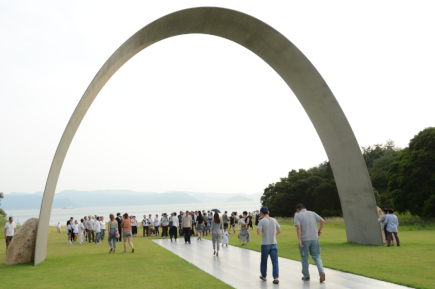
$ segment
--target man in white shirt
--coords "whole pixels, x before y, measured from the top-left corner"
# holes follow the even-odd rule
[[[101,225],[99,221],[99,216],[98,218],[97,216],[96,221],[94,225],[95,237],[95,244],[101,244],[100,241]]]
[[[160,234],[159,229],[159,219],[157,214],[156,213],[156,218],[154,220],[154,227],[156,236],[158,236]]]
[[[16,232],[16,225],[13,221],[13,217],[9,217],[9,223],[8,221],[5,225],[5,229],[4,233],[6,241],[6,253],[7,253],[9,245],[13,237]]]

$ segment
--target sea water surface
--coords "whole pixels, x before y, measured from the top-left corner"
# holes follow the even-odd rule
[[[261,205],[260,202],[252,201],[248,202],[228,202],[206,203],[184,204],[152,205],[124,206],[102,207],[91,207],[68,209],[51,209],[50,225],[54,225],[59,222],[64,226],[71,216],[79,220],[85,216],[93,215],[102,216],[104,217],[106,221],[109,220],[109,215],[112,213],[116,215],[116,213],[127,213],[136,216],[139,221],[143,220],[143,215],[147,215],[152,214],[153,219],[157,213],[160,218],[162,213],[167,213],[168,215],[175,211],[178,215],[180,211],[192,211],[218,209],[222,214],[225,210],[229,212],[227,213],[236,212],[241,215],[243,211],[252,212],[260,209]],[[40,209],[34,209],[30,210],[8,210],[7,214],[14,217],[14,221],[22,224],[27,220],[31,218],[39,218]]]

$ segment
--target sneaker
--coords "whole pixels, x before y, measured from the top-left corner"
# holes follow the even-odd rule
[[[302,280],[305,281],[310,281],[310,278],[306,278],[302,277]]]

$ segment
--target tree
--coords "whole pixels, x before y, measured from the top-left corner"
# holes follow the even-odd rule
[[[267,206],[274,216],[290,217],[294,215],[296,205],[302,203],[309,209],[317,212],[323,216],[342,216],[341,206],[333,174],[329,162],[324,162],[318,166],[308,170],[300,169],[299,171],[291,170],[286,178],[282,178],[278,183],[271,184],[265,189],[261,200],[263,205]]]
[[[6,217],[6,213],[0,208],[0,217]],[[4,197],[3,193],[1,191],[0,193],[0,206],[1,204],[1,199],[5,198]]]
[[[378,206],[383,207],[393,207],[391,198],[391,194],[388,188],[388,179],[387,174],[391,164],[396,161],[401,149],[395,146],[394,142],[392,140],[388,140],[384,145],[380,144],[376,144],[367,148],[363,147],[363,156],[366,162],[366,163],[374,191]]]
[[[427,217],[435,218],[435,127],[429,127],[418,133],[410,142],[409,147],[405,149],[400,153],[396,162],[392,163],[387,175],[389,179],[388,187],[391,193],[394,206],[400,213],[409,210],[411,214]]]

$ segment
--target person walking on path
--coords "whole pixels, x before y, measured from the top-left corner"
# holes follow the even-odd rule
[[[245,210],[243,213],[243,216],[240,216],[239,221],[241,228],[239,235],[240,237],[240,241],[242,241],[242,246],[244,246],[246,241],[246,245],[248,245],[250,240],[251,240],[249,230],[248,231],[249,224],[249,220],[247,216],[247,212]]]
[[[179,220],[175,212],[173,213],[172,213],[170,218],[169,219],[169,227],[170,225],[169,233],[171,241],[172,243],[172,238],[174,237],[176,242],[177,238],[177,233],[179,225]]]
[[[96,216],[96,220],[94,224],[95,238],[95,244],[98,245],[102,243],[100,243],[101,231],[101,224],[99,219],[101,218],[97,217]]]
[[[198,240],[202,240],[202,238],[204,227],[204,219],[200,210],[198,213],[196,225],[196,228],[198,236]]]
[[[182,226],[184,234],[185,243],[189,243],[190,245],[190,237],[191,237],[190,233],[192,226],[192,219],[190,215],[189,216],[189,211],[186,211],[186,213],[184,217],[182,219]]]
[[[124,249],[123,253],[126,253],[126,242],[128,241],[129,244],[132,250],[132,253],[134,253],[134,249],[132,241],[132,231],[131,220],[126,212],[124,215],[124,219],[121,224],[122,228],[123,232],[122,230],[124,241]]]
[[[108,242],[110,246],[111,249],[110,249],[109,253],[115,253],[116,251],[116,244],[119,234],[118,227],[118,223],[113,214],[110,214],[110,220],[108,223]],[[112,246],[112,242],[113,240],[113,244]]]
[[[394,215],[394,210],[391,208],[389,208],[388,211],[389,214],[386,217],[385,221],[387,233],[387,247],[391,247],[391,242],[393,238],[393,233],[395,238],[398,247],[399,245],[400,247],[400,241],[397,233],[398,231],[399,223],[398,219],[396,215]]]
[[[143,236],[144,238],[146,233],[146,236],[149,236],[148,232],[149,228],[149,222],[147,218],[146,219],[146,215],[144,215],[143,218],[142,222],[143,232]]]
[[[5,225],[4,236],[5,234],[6,244],[6,253],[7,255],[8,248],[12,240],[14,235],[16,232],[16,225],[13,220],[13,217],[9,216],[8,221]]]
[[[303,280],[306,281],[310,281],[309,266],[309,254],[310,254],[318,269],[320,277],[320,282],[325,282],[325,275],[321,257],[320,258],[321,248],[318,239],[325,222],[326,221],[314,212],[307,211],[303,204],[298,204],[296,207],[296,212],[298,213],[295,217],[295,224],[297,228],[297,233],[299,244],[299,248],[301,257]],[[320,221],[320,226],[317,230],[317,225]]]
[[[222,242],[222,248],[225,244],[227,248],[228,247],[229,239],[228,241],[229,232],[228,234],[228,229],[226,228],[224,228],[224,233],[222,235],[222,239],[221,244]]]
[[[106,229],[106,225],[104,221],[104,217],[102,215],[100,218],[100,240],[103,241],[104,241]]]
[[[91,219],[91,217],[89,214],[88,219],[85,223],[86,228],[88,231],[88,239],[89,243],[90,243],[95,241],[94,226],[94,225]]]
[[[280,226],[277,221],[273,218],[269,216],[269,211],[267,207],[263,206],[260,210],[260,218],[257,229],[257,233],[258,235],[262,234],[261,247],[261,260],[260,269],[261,273],[260,278],[261,280],[266,281],[267,273],[267,262],[270,254],[273,270],[272,274],[274,279],[273,283],[278,285],[279,281],[278,249],[276,238],[281,232]]]
[[[119,237],[117,241],[120,242],[122,241],[122,218],[120,213],[117,213],[116,222],[117,220],[118,225]]]
[[[220,230],[221,228],[222,230],[222,223],[220,219],[219,215],[216,211],[213,218],[213,219],[211,223],[211,230],[213,247],[214,251],[214,255],[218,256],[219,250],[220,248],[219,243],[221,235]],[[217,253],[216,250],[216,246],[217,248]]]

